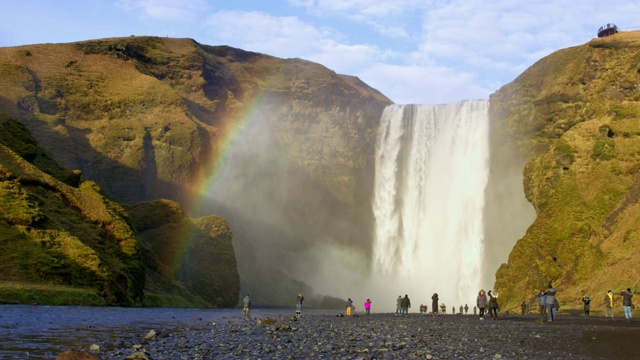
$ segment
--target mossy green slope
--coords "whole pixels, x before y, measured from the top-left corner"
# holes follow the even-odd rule
[[[127,214],[122,206],[107,195],[94,183],[89,181],[79,184],[79,173],[70,182],[78,187],[71,186],[55,178],[56,175],[71,173],[58,164],[30,135],[22,125],[7,115],[0,113],[0,272],[2,276],[0,283],[0,302],[9,303],[83,304],[96,305],[132,305],[141,304],[143,299],[144,271],[141,252],[135,235],[127,220]]]
[[[530,301],[536,292],[551,283],[557,288],[561,304],[579,308],[583,293],[599,300],[608,289],[619,291],[640,286],[640,172],[640,32],[628,32],[601,39],[595,39],[584,45],[558,51],[539,61],[512,82],[491,96],[491,119],[506,132],[522,156],[529,159],[524,169],[524,193],[536,210],[538,216],[523,238],[517,242],[511,253],[507,264],[503,264],[496,274],[496,288],[501,294],[504,310],[516,308],[522,301]]]
[[[238,304],[239,280],[231,239],[232,235],[224,220],[214,215],[193,220],[185,214],[177,203],[163,200],[126,206],[113,199],[92,181],[82,180],[78,171],[68,171],[32,138],[25,127],[7,115],[0,113],[0,275],[0,303],[32,303],[58,305],[91,305],[209,307],[230,307]]]

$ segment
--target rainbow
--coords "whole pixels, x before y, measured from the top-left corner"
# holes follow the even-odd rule
[[[210,215],[210,211],[205,210],[208,208],[207,202],[212,200],[213,190],[229,162],[235,146],[241,142],[243,136],[247,131],[261,116],[262,109],[266,107],[264,103],[264,96],[258,95],[253,98],[248,105],[244,106],[243,110],[234,114],[229,115],[217,121],[217,131],[216,136],[213,140],[214,146],[213,156],[205,166],[207,176],[198,184],[196,184],[191,192],[186,204],[185,211],[196,216],[201,216]]]

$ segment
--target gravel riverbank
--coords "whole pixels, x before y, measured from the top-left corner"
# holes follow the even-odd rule
[[[295,322],[290,314],[283,314],[267,317],[230,317],[220,320],[196,319],[177,330],[150,329],[157,334],[149,333],[146,339],[116,339],[99,345],[100,349],[92,352],[103,360],[132,358],[147,359],[304,359],[308,358],[327,359],[598,359],[631,359],[640,356],[640,322],[620,320],[613,322],[597,317],[586,319],[576,316],[561,316],[552,323],[543,322],[535,315],[505,315],[494,321],[488,318],[483,321],[472,315],[446,315],[436,316],[417,314],[400,317],[389,314],[360,315],[356,317],[340,317],[335,314],[305,314]]]

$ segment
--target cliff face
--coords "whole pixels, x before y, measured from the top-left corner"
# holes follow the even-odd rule
[[[229,132],[238,131],[231,124],[239,122],[261,98],[269,104],[260,120],[276,122],[278,140],[288,156],[343,201],[352,202],[357,194],[352,190],[366,161],[365,155],[373,129],[381,109],[391,101],[355,78],[338,75],[320,65],[297,59],[286,60],[226,47],[204,46],[192,40],[149,37],[132,37],[63,44],[33,45],[0,49],[0,109],[11,114],[27,126],[38,140],[69,168],[79,169],[123,202],[133,202],[159,198],[182,200],[212,172],[212,160],[219,156]]]
[[[237,305],[240,282],[232,241],[232,233],[224,220],[214,215],[196,219],[192,219],[186,215],[177,203],[166,200],[137,203],[127,208],[131,216],[133,226],[138,233],[146,266],[145,305],[170,306],[231,307]]]
[[[215,215],[193,220],[184,213],[178,204],[168,201],[159,201],[126,206],[114,199],[93,182],[82,178],[79,171],[66,170],[33,138],[22,124],[4,114],[0,114],[0,226],[1,253],[0,303],[33,303],[59,305],[105,305],[230,307],[237,303],[240,284],[229,229],[224,221]]]
[[[12,116],[25,126],[48,151],[67,168],[77,169],[120,201],[131,204],[163,198],[176,201],[196,217],[215,213],[223,216],[234,232],[234,245],[241,277],[256,301],[273,304],[290,304],[286,294],[309,288],[295,275],[294,264],[305,250],[310,258],[321,253],[312,246],[323,242],[367,249],[371,216],[368,204],[373,180],[371,163],[376,129],[382,109],[392,101],[356,78],[337,74],[323,66],[298,59],[282,59],[223,46],[206,46],[192,40],[151,37],[131,37],[87,41],[75,43],[33,45],[0,49],[0,111]],[[193,299],[203,296],[197,284],[186,284],[188,268],[174,269],[159,259],[154,265],[167,283],[153,282],[155,290],[145,289],[161,302],[170,303],[169,294],[180,288],[189,290]],[[226,188],[202,191],[203,183],[225,170],[233,174]],[[149,230],[139,232],[144,248],[157,254],[164,252],[149,235]],[[235,147],[254,151],[232,156],[229,151],[231,141],[248,130],[253,131],[250,137],[239,138]],[[179,222],[199,239],[200,219]],[[166,241],[174,246],[186,243],[181,232],[173,231],[174,237]],[[213,199],[194,206],[193,199],[213,194]],[[227,293],[215,293],[226,305]],[[281,253],[270,253],[268,249],[287,249]],[[168,291],[165,296],[156,294],[159,288]],[[329,214],[316,219],[313,214]],[[254,273],[267,274],[258,279]]]
[[[505,149],[515,149],[518,157],[527,161],[524,170],[524,188],[526,196],[536,210],[536,219],[510,253],[508,263],[502,265],[496,275],[496,288],[501,294],[503,309],[515,308],[523,301],[530,301],[535,293],[551,283],[557,288],[560,304],[578,307],[582,295],[587,294],[596,300],[609,289],[616,291],[640,286],[638,274],[640,246],[639,219],[640,160],[638,156],[640,146],[640,32],[631,32],[594,40],[584,45],[558,51],[539,61],[512,82],[491,96],[492,117]]]
[[[139,305],[143,303],[144,269],[140,248],[134,232],[129,224],[127,214],[122,205],[109,196],[92,181],[80,182],[80,172],[67,171],[44,149],[32,138],[24,126],[8,116],[0,114],[0,267],[2,275],[0,282],[0,303],[34,303],[76,305]]]

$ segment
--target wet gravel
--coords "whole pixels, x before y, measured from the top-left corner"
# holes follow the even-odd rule
[[[575,359],[638,358],[640,331],[639,322],[626,323],[622,321],[606,323],[602,318],[561,317],[552,323],[543,322],[535,315],[500,316],[496,321],[487,318],[483,321],[472,315],[444,315],[436,316],[417,314],[400,317],[389,314],[360,315],[356,317],[340,317],[335,314],[304,314],[299,320],[284,314],[266,317],[231,317],[216,321],[197,319],[178,330],[149,329],[150,333],[143,339],[118,339],[99,344],[99,350],[91,351],[102,359],[211,359],[461,359]],[[612,349],[621,339],[628,339],[623,352]]]

